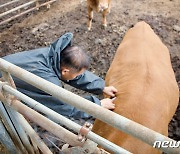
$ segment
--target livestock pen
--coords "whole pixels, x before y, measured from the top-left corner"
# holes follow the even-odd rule
[[[23,21],[21,20],[14,21],[0,29],[2,31],[0,38],[1,56],[20,51],[30,49],[37,47],[46,45],[58,36],[66,31],[71,31],[75,34],[75,38],[74,42],[79,44],[92,55],[92,65],[90,69],[100,76],[104,76],[115,50],[120,42],[125,30],[131,25],[140,19],[145,20],[151,24],[153,28],[156,32],[163,40],[166,44],[170,50],[172,55],[172,61],[176,75],[178,83],[180,83],[179,72],[179,60],[178,56],[175,56],[179,49],[178,42],[178,15],[175,14],[176,10],[173,4],[178,7],[176,1],[158,1],[154,0],[152,1],[148,1],[148,6],[142,14],[142,11],[145,6],[144,3],[139,7],[137,8],[131,6],[131,2],[121,2],[122,5],[118,5],[117,0],[113,1],[113,3],[116,3],[116,7],[112,7],[112,11],[109,17],[109,24],[106,30],[102,30],[99,25],[97,21],[101,21],[95,19],[92,31],[87,33],[83,27],[86,26],[87,19],[85,15],[86,10],[83,4],[77,7],[73,4],[77,2],[77,0],[73,1],[70,5],[66,0],[62,0],[63,3],[60,3],[48,11],[44,10],[39,12],[38,14],[34,13]],[[177,112],[169,128],[170,128],[169,135],[178,141],[179,137],[179,127],[178,116],[180,110],[177,110]],[[59,13],[59,17],[55,16],[50,19],[48,13],[56,11]],[[132,3],[136,6],[141,2],[139,1],[138,1]],[[68,7],[68,12],[61,12]],[[117,17],[116,13],[122,15]],[[42,20],[46,17],[49,20]],[[152,8],[153,5],[156,5],[157,7]],[[77,20],[78,24],[73,21]],[[168,9],[164,7],[168,5]],[[157,11],[154,9],[158,7]],[[66,26],[65,30],[63,26]],[[84,42],[81,40],[87,40]],[[44,14],[42,17],[42,13]],[[77,19],[80,18],[81,20]],[[32,25],[28,24],[31,23]]]

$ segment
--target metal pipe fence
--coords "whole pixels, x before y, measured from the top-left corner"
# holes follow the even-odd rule
[[[33,149],[24,130],[21,125],[18,124],[18,123],[20,120],[23,124],[26,120],[20,117],[23,115],[21,115],[17,112],[15,111],[7,105],[7,100],[6,98],[3,102],[4,107],[7,111],[9,115],[9,117],[11,120],[15,128],[22,143],[24,147],[27,151],[28,152],[34,154],[33,150],[31,149]],[[16,88],[16,87],[11,76],[8,72],[3,72],[2,70],[2,75],[5,80],[5,82],[6,82],[14,88]]]
[[[14,0],[9,2],[8,2],[1,5],[0,4],[0,8],[7,6],[16,2],[21,1],[19,0]]]
[[[7,11],[0,14],[0,18],[6,15],[16,11],[20,9],[28,6],[36,2],[36,0],[33,0],[29,2],[24,4],[12,9]]]
[[[24,153],[39,154],[39,149],[43,152],[50,154],[51,154],[50,150],[48,148],[42,141],[39,137],[26,120],[22,115],[14,110],[8,105],[7,106],[8,99],[10,96],[2,91],[0,96],[1,103],[0,110],[1,114],[1,118],[3,118],[3,123],[5,124],[6,128],[10,134],[13,141],[16,146],[16,153]],[[2,71],[2,75],[5,82],[2,84],[8,84],[15,89],[16,89],[16,86],[10,74],[10,73]],[[20,144],[16,144],[16,143],[18,140]],[[1,90],[2,90],[2,86],[1,85]],[[14,134],[17,134],[15,137]],[[6,122],[4,121],[8,121],[8,123]],[[7,143],[6,146],[7,147],[8,147]],[[11,131],[14,130],[13,132]],[[32,144],[29,143],[31,142]]]
[[[35,75],[12,64],[2,59],[0,59],[0,69],[7,72],[11,73],[14,76],[40,89],[65,102],[70,105],[74,106],[79,109],[85,112],[106,123],[126,133],[135,137],[152,146],[156,140],[164,142],[163,141],[175,142],[175,141],[165,136],[139,124],[128,119],[111,111],[101,107],[85,99],[66,90]],[[178,148],[173,148],[161,147],[160,149],[165,152],[168,153],[180,153],[180,149]],[[81,105],[85,103],[87,105]]]
[[[3,16],[4,17],[7,15],[17,11],[19,12],[12,16],[2,20],[0,23],[0,25],[6,24],[7,23],[19,17],[35,10],[39,10],[38,9],[43,6],[47,6],[47,8],[50,8],[50,4],[57,1],[58,0],[50,0],[46,2],[42,3],[39,3],[39,0],[32,0],[28,2],[18,6],[14,8],[0,14],[0,20]],[[13,0],[15,1],[11,1],[1,5],[0,6],[1,9],[6,6],[7,6],[16,2],[18,2],[21,0]],[[19,11],[20,9],[24,9],[26,10],[24,11]],[[29,9],[27,9],[25,8],[29,7]]]
[[[41,104],[29,97],[16,90],[11,87],[7,85],[4,85],[2,89],[9,93],[15,96],[19,99],[23,101],[26,104],[32,108],[46,115],[51,119],[57,123],[59,123],[66,126],[67,127],[78,133],[80,130],[82,126],[79,125],[65,117],[59,114],[45,106]],[[100,145],[106,149],[111,151],[115,153],[120,153],[129,154],[131,153],[114,144],[96,134],[91,131],[90,131],[86,137]],[[1,85],[1,81],[0,83]]]

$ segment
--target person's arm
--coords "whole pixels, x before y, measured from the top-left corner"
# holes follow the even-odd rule
[[[94,96],[87,96],[84,98],[94,103],[103,107],[104,108],[112,110],[115,108],[115,104],[112,102],[116,99],[114,97],[113,99],[107,98],[100,100]],[[81,111],[78,109],[74,107],[71,114],[70,113],[70,117],[72,117],[76,119],[82,118],[87,119],[85,118],[89,118],[92,116],[88,114],[82,111]]]
[[[64,81],[68,84],[74,87],[91,93],[96,94],[102,94],[105,86],[105,81],[103,79],[88,71],[86,71],[81,75],[80,75],[74,79],[72,80],[66,81]]]

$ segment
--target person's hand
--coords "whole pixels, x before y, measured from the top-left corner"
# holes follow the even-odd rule
[[[107,86],[109,87],[104,87],[104,88],[103,92],[107,95],[113,97],[115,97],[115,92],[116,94],[117,90],[116,88],[112,86]]]
[[[111,109],[109,110],[114,109],[115,109],[115,104],[112,102],[114,101],[116,97],[112,98],[113,99],[107,98],[103,99],[99,102],[101,102],[101,106],[107,109]]]

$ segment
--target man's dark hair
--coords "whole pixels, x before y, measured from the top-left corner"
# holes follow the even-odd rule
[[[61,59],[60,64],[62,68],[62,66],[66,67],[65,66],[73,69],[77,72],[81,71],[82,69],[86,69],[88,68],[90,63],[88,55],[79,47],[77,46],[69,46],[65,48],[61,53]]]

